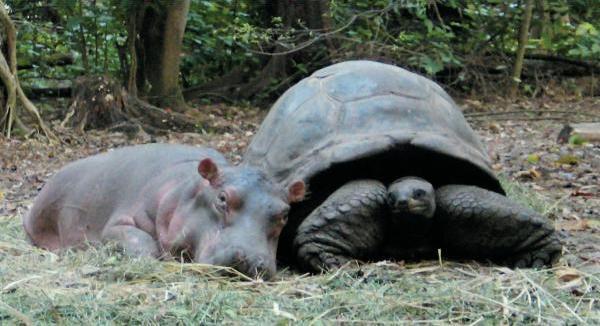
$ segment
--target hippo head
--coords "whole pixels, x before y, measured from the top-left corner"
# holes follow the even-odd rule
[[[198,166],[198,172],[202,178],[199,184],[188,194],[189,202],[178,206],[174,213],[169,228],[170,248],[184,248],[195,262],[232,267],[252,277],[260,276],[266,278],[272,277],[276,271],[276,253],[279,236],[286,222],[289,209],[289,203],[302,200],[305,192],[305,184],[301,181],[292,182],[286,189],[276,183],[261,170],[248,166],[224,167],[220,169],[212,159],[203,159]]]

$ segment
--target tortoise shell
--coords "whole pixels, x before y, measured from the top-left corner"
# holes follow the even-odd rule
[[[388,184],[403,176],[420,176],[437,187],[448,184],[474,185],[503,194],[503,190],[492,170],[487,151],[465,119],[460,109],[446,92],[433,81],[395,66],[369,61],[346,61],[318,70],[289,89],[276,101],[251,142],[244,158],[245,162],[262,168],[285,186],[298,179],[306,182],[310,192],[304,201],[292,205],[289,221],[280,239],[280,251],[286,252],[293,237],[293,231],[306,216],[344,183],[361,178],[376,179]]]
[[[353,165],[375,171],[356,170],[343,179],[355,179],[359,176],[386,180],[406,175],[399,172],[417,172],[435,185],[452,183],[471,184],[502,193],[502,189],[491,168],[490,161],[485,148],[467,122],[456,104],[442,88],[431,80],[398,67],[371,61],[347,61],[318,70],[286,91],[273,106],[250,144],[245,156],[245,162],[262,167],[283,184],[300,179],[312,185],[312,193],[321,191],[314,188],[315,177],[329,170]]]

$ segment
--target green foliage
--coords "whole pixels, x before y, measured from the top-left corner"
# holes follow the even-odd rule
[[[568,143],[572,145],[579,146],[584,144],[587,143],[586,139],[580,135],[579,134],[575,134],[571,136],[570,136],[568,140]]]
[[[332,1],[331,16],[338,25],[342,25],[349,20],[360,11],[369,9],[374,14],[361,16],[357,23],[349,27],[344,33],[343,51],[349,57],[385,57],[403,64],[418,67],[431,75],[440,71],[447,65],[461,63],[450,45],[454,41],[456,36],[450,27],[441,22],[432,20],[428,13],[429,1],[396,2],[380,1]],[[402,19],[409,16],[411,19]]]
[[[568,1],[548,0],[548,11],[545,17],[537,17],[546,25],[538,39],[531,39],[532,46],[538,50],[563,55],[574,58],[589,60],[600,60],[600,33],[599,29],[600,17],[600,11],[595,1],[583,0]]]
[[[185,54],[182,64],[182,71],[186,79],[185,82],[192,85],[206,82],[229,71],[235,67],[245,67],[242,72],[247,73],[253,63],[257,62],[258,58],[247,52],[243,47],[254,41],[250,39],[254,34],[254,26],[251,21],[249,12],[250,8],[247,2],[231,0],[221,1],[192,1],[188,18],[186,33],[184,38]],[[239,34],[234,31],[240,30]]]
[[[408,1],[392,0],[331,0],[323,18],[330,22],[326,29],[311,29],[305,20],[313,16],[296,12],[295,21],[289,22],[273,14],[275,2],[255,1],[223,0],[218,1],[192,0],[190,8],[184,42],[182,76],[185,87],[206,83],[232,71],[243,75],[243,80],[250,80],[272,56],[266,54],[274,52],[290,52],[287,76],[303,76],[328,63],[349,59],[368,58],[392,62],[433,76],[447,69],[457,69],[474,62],[486,62],[487,58],[511,58],[517,46],[517,37],[523,10],[521,0],[498,1],[455,0],[441,1],[419,0]],[[6,2],[19,30],[18,57],[21,64],[34,63],[35,68],[20,72],[26,83],[43,85],[71,79],[82,74],[108,73],[116,77],[124,77],[127,55],[121,52],[127,41],[126,23],[141,5],[162,6],[166,3],[160,0],[57,0],[35,1],[14,0]],[[552,54],[579,60],[600,61],[600,9],[595,0],[539,0],[535,2],[528,53]],[[77,63],[66,67],[47,67],[45,58],[59,53],[74,53]],[[508,68],[510,62],[501,64]],[[274,79],[272,85],[281,82]]]
[[[28,84],[41,87],[55,85],[70,80],[82,74],[112,74],[117,76],[121,73],[116,45],[122,46],[127,38],[118,13],[122,11],[117,2],[103,1],[63,0],[43,1],[7,1],[13,17],[18,23],[18,40],[17,55],[20,64],[33,64],[33,69],[24,70],[20,72],[21,77]],[[57,55],[70,53],[76,57],[75,64],[62,67],[52,67],[46,65],[47,59]],[[125,3],[134,3],[134,1],[121,1]],[[87,55],[87,66],[83,59]]]

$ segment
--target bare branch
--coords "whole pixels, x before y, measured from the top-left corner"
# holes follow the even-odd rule
[[[302,50],[320,41],[338,34],[347,29],[355,23],[357,19],[375,15],[381,15],[386,13],[393,9],[393,2],[390,2],[385,8],[381,9],[370,10],[355,14],[342,26],[332,31],[321,33],[325,29],[304,29],[304,35],[317,34],[316,36],[288,50],[279,52],[270,52],[252,49],[240,43],[237,44],[249,52],[256,54],[271,56],[285,56]],[[277,45],[285,47],[288,45],[280,41]]]

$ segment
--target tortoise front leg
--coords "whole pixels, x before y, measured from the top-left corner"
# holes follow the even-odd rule
[[[554,263],[562,252],[562,246],[558,239],[551,221],[529,208],[520,205],[497,193],[473,186],[453,185],[440,187],[436,192],[437,211],[435,219],[438,226],[440,245],[448,255],[479,258],[489,258],[508,265],[518,267],[540,267]]]
[[[384,226],[384,210],[386,206],[386,187],[376,180],[359,180],[350,182],[341,187],[331,195],[302,222],[298,229],[294,242],[294,246],[299,263],[303,266],[314,271],[326,270],[339,267],[348,261],[354,259],[365,259],[371,257],[376,252],[383,240]]]

